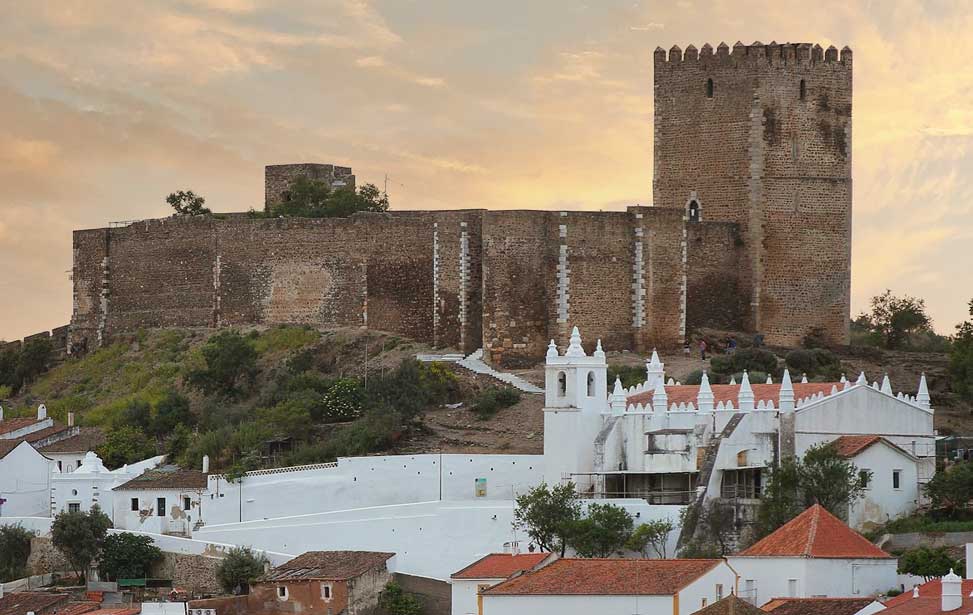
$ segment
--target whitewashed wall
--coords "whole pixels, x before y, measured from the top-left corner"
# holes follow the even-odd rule
[[[240,482],[230,483],[221,476],[210,476],[209,491],[203,502],[203,520],[210,525],[370,507],[434,501],[508,500],[540,483],[543,476],[543,457],[528,455],[454,455],[424,454],[414,455],[341,458],[338,463],[249,473]],[[486,479],[486,497],[476,498],[475,483],[478,478]]]
[[[37,452],[29,443],[22,443],[0,460],[0,498],[7,500],[0,508],[0,517],[38,517],[50,515],[50,481],[52,462]]]
[[[884,592],[896,586],[896,560],[801,558],[767,557],[737,557],[731,556],[726,559],[732,568],[740,575],[740,596],[754,600],[758,606],[778,597],[865,597]],[[755,594],[747,594],[748,580],[754,580]],[[790,579],[797,579],[796,590],[792,591]]]
[[[158,534],[177,533],[188,536],[192,534],[192,528],[199,519],[201,505],[204,495],[202,491],[188,489],[130,490],[117,490],[113,491],[113,520],[116,528],[127,530],[134,530]],[[165,498],[164,515],[158,515],[157,498]],[[139,501],[139,510],[132,511],[132,501],[136,497]],[[186,510],[184,506],[184,498],[190,498],[190,509]]]
[[[453,579],[450,581],[451,587],[451,615],[478,615],[478,598],[477,600],[478,587],[482,585],[492,585],[504,579],[500,579],[484,580],[486,579],[475,580]]]
[[[886,445],[879,443],[868,448],[852,460],[859,469],[867,469],[873,472],[872,478],[864,497],[852,506],[849,515],[849,525],[859,531],[870,530],[900,516],[908,515],[918,507],[920,497],[917,464],[915,460]],[[893,487],[893,470],[901,470],[899,489]]]
[[[679,592],[679,615],[691,615],[704,606],[702,601],[706,599],[706,605],[714,604],[719,598],[717,585],[721,586],[722,598],[736,591],[737,583],[737,572],[724,562],[702,576]]]

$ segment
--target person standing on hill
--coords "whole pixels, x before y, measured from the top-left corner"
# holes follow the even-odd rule
[[[706,361],[706,356],[707,344],[705,340],[700,340],[699,347],[702,361]]]

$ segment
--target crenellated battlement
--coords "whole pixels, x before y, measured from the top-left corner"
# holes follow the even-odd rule
[[[708,43],[698,49],[691,44],[684,51],[676,44],[667,51],[658,46],[653,54],[655,67],[683,65],[698,63],[725,66],[734,66],[749,67],[757,65],[784,66],[812,66],[820,64],[831,64],[851,67],[853,54],[851,49],[846,46],[840,51],[833,45],[824,50],[819,44],[801,43],[788,43],[780,44],[774,41],[766,45],[757,41],[750,45],[746,45],[738,41],[732,48],[722,41],[715,49]]]

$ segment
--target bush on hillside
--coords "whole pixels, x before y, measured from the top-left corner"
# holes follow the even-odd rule
[[[480,420],[486,420],[492,417],[501,409],[515,405],[520,401],[521,397],[520,391],[511,387],[493,387],[483,391],[475,398],[472,409]]]
[[[139,579],[146,578],[153,564],[162,559],[162,551],[154,545],[153,537],[125,532],[106,536],[104,540],[99,558],[99,571],[104,578],[113,581],[120,579]]]
[[[230,398],[237,397],[253,383],[257,370],[256,366],[257,354],[253,341],[232,330],[228,330],[214,336],[203,346],[202,351],[205,367],[192,370],[188,373],[186,379],[187,383],[207,394],[216,394]]]
[[[741,373],[745,370],[751,372],[758,371],[778,377],[780,372],[776,355],[764,349],[755,348],[742,349],[730,354],[712,356],[710,364],[711,372],[722,375],[728,375]]]
[[[816,348],[811,350],[799,349],[792,350],[786,355],[785,362],[793,377],[799,374],[806,374],[809,379],[818,378],[825,380],[837,380],[841,375],[841,361],[829,350],[822,348]]]
[[[645,365],[632,365],[610,364],[607,371],[607,379],[609,390],[612,390],[616,378],[620,379],[623,387],[628,388],[638,385],[645,381],[647,376]]]
[[[268,559],[262,552],[258,552],[249,547],[233,547],[227,554],[225,558],[221,561],[216,570],[216,577],[221,586],[227,593],[238,594],[248,594],[251,583],[264,574]]]
[[[28,576],[26,564],[31,551],[31,540],[35,534],[19,525],[5,525],[0,527],[0,583],[8,582]]]

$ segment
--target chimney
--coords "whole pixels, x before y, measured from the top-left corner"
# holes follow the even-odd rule
[[[39,404],[37,412],[37,421],[47,420],[47,407],[43,404]]]
[[[68,412],[67,415],[67,423],[68,427],[73,427],[75,424],[75,413],[73,412]]]
[[[962,579],[951,570],[949,574],[941,578],[941,586],[942,598],[941,607],[943,612],[950,612],[961,608],[963,600],[962,591]]]
[[[969,580],[973,580],[973,543],[967,543],[965,548],[966,558],[966,578]]]
[[[208,455],[204,455],[202,459],[202,471],[204,474],[208,474],[209,470],[210,460]]]

